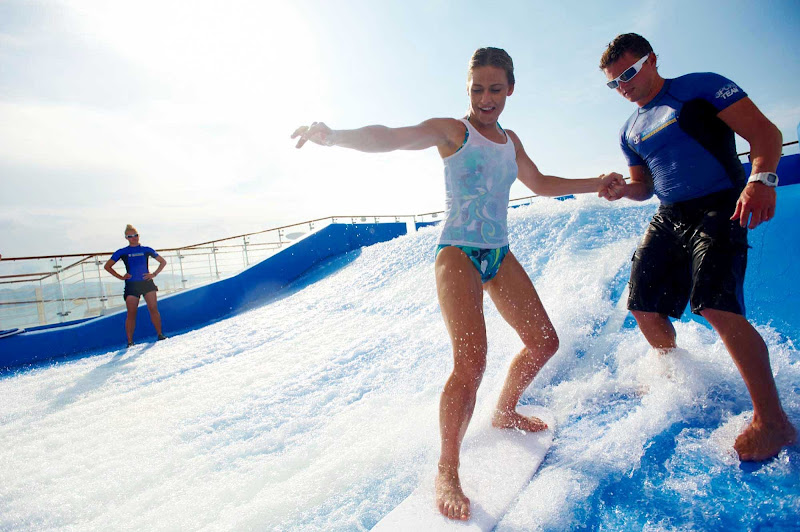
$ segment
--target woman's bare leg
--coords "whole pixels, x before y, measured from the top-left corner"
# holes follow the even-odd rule
[[[127,338],[129,344],[133,343],[133,337],[135,329],[139,302],[139,298],[134,296],[128,296],[125,300],[127,311],[125,326]]]
[[[157,291],[152,291],[147,293],[143,296],[147,305],[150,315],[151,320],[158,335],[162,335],[162,327],[160,315],[157,304]]]
[[[441,513],[452,519],[467,520],[470,515],[470,502],[463,492],[458,474],[460,450],[461,443],[474,410],[476,394],[485,369],[487,348],[485,325],[483,313],[483,288],[479,274],[463,251],[455,247],[445,247],[438,255],[436,261],[436,275],[438,299],[453,348],[454,367],[441,395],[440,408],[441,451],[436,482],[436,503]]]
[[[556,352],[559,346],[559,341],[555,330],[529,277],[514,255],[509,252],[504,259],[496,276],[486,284],[486,289],[499,312],[519,335],[525,346],[512,361],[493,419],[493,425],[502,428],[516,428],[529,431],[545,430],[548,426],[539,418],[522,416],[516,410],[520,397],[544,365]]]

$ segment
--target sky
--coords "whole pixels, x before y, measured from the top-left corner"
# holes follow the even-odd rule
[[[784,142],[796,141],[800,112],[800,10],[797,0],[732,1],[678,0],[608,2],[397,0],[187,1],[169,0],[0,0],[0,252],[3,258],[112,251],[123,246],[125,224],[137,226],[144,244],[158,249],[177,247],[329,216],[420,214],[444,209],[443,170],[436,150],[371,154],[311,145],[297,151],[289,135],[300,125],[320,120],[334,128],[353,128],[371,124],[411,125],[433,117],[462,117],[467,108],[466,71],[471,52],[484,45],[505,48],[514,60],[517,84],[499,122],[519,135],[528,153],[544,173],[577,179],[626,169],[618,144],[619,128],[636,107],[605,86],[598,60],[608,42],[620,33],[639,32],[652,43],[664,78],[696,71],[715,71],[737,82],[783,133]],[[532,194],[518,182],[512,189],[512,198]]]

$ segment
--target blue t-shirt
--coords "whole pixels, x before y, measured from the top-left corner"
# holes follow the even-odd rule
[[[130,246],[117,250],[110,259],[115,262],[121,259],[124,263],[127,271],[132,277],[125,282],[144,281],[144,274],[149,273],[148,264],[148,257],[154,258],[159,256],[156,251],[149,247],[139,245],[134,247]]]
[[[729,188],[742,188],[745,183],[745,174],[737,155],[733,130],[717,117],[718,113],[747,95],[737,84],[715,73],[692,73],[673,79],[666,79],[663,87],[653,100],[632,114],[620,132],[620,144],[629,166],[646,165],[652,175],[655,195],[664,203],[668,204],[700,197]]]

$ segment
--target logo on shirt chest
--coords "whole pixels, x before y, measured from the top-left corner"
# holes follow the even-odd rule
[[[656,119],[645,125],[639,133],[632,137],[633,144],[636,145],[647,140],[669,126],[678,122],[678,115],[677,111],[673,109],[669,109],[662,117]]]

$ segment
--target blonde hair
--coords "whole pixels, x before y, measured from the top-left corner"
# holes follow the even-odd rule
[[[513,62],[509,54],[503,49],[491,47],[484,47],[476,50],[470,60],[468,72],[468,79],[471,79],[473,70],[478,67],[485,66],[494,66],[504,69],[507,77],[508,84],[512,86],[515,84],[515,80]]]
[[[134,228],[131,224],[127,224],[125,230],[126,235],[128,232],[133,231],[134,233],[138,233],[138,230]]]

